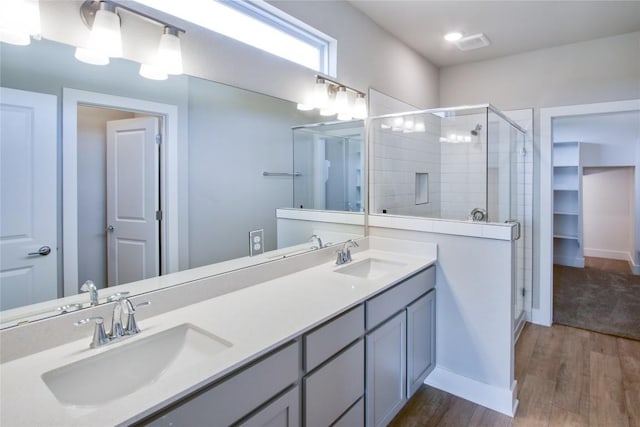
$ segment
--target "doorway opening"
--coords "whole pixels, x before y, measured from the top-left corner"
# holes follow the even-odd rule
[[[82,178],[78,189],[78,283],[91,279],[98,288],[118,285],[158,275],[161,270],[161,217],[155,213],[160,212],[161,153],[156,138],[161,135],[163,117],[124,110],[98,107],[80,104],[78,108],[77,132],[78,138],[78,175]]]
[[[539,307],[537,320],[548,325],[554,322],[621,336],[628,336],[640,320],[640,314],[634,321],[634,312],[639,312],[629,296],[640,292],[640,277],[632,274],[638,274],[640,238],[637,224],[640,217],[640,203],[636,195],[640,180],[636,173],[640,158],[640,103],[634,100],[609,103],[551,108],[541,110],[542,130],[541,145],[549,144],[549,188],[544,184],[545,168],[541,166],[541,204],[542,208],[541,231],[541,274]],[[547,226],[545,219],[545,202],[549,203],[550,221]],[[550,257],[546,258],[545,249],[548,241]],[[545,270],[547,260],[551,261],[547,274]],[[546,229],[551,241],[545,239]]]
[[[126,145],[143,133],[139,125],[134,126],[134,130],[117,128],[113,130],[116,151],[114,158],[124,181],[142,182],[141,171],[131,166],[122,167],[133,159],[141,161],[149,156],[157,158],[152,163],[154,174],[146,174],[153,183],[131,188],[119,195],[119,205],[126,208],[126,212],[120,212],[118,217],[140,222],[137,212],[153,215],[153,231],[147,230],[147,234],[152,233],[159,249],[154,274],[140,264],[141,257],[149,255],[138,238],[122,238],[119,242],[116,233],[132,224],[110,224],[107,217],[99,229],[96,220],[93,225],[92,247],[97,248],[101,241],[116,240],[120,244],[115,261],[138,256],[138,262],[129,264],[130,269],[123,272],[120,279],[105,279],[105,284],[113,285],[141,278],[178,271],[178,204],[177,143],[178,127],[177,106],[135,99],[64,88],[63,93],[63,258],[64,296],[77,294],[81,283],[80,270],[80,258],[81,228],[88,224],[80,224],[81,213],[84,209],[79,196],[105,200],[104,205],[109,197],[102,198],[94,186],[85,190],[85,173],[89,173],[81,163],[80,155],[98,161],[99,156],[85,156],[84,150],[90,149],[91,145],[81,146],[79,123],[82,111],[92,113],[95,117],[89,120],[100,121],[96,112],[107,110],[111,117],[125,123],[148,116],[151,123],[149,133],[153,135],[152,151],[143,151],[150,146],[139,141]],[[153,203],[144,204],[141,200],[131,196],[133,190],[145,192],[148,188],[154,188],[153,197],[143,197],[144,201],[156,198]],[[155,134],[162,134],[161,144],[155,145]],[[113,236],[99,238],[98,234],[105,236],[112,232],[110,225],[114,227]],[[109,277],[104,275],[105,266],[93,271],[102,271],[101,277]],[[99,175],[97,166],[91,173],[94,177]],[[110,250],[108,245],[100,249],[105,252]],[[106,163],[102,167],[106,181]],[[93,264],[97,264],[99,259],[94,257]],[[93,191],[99,194],[86,196]],[[87,212],[90,216],[96,212]]]

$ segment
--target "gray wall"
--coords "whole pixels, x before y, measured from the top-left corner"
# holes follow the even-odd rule
[[[190,268],[233,258],[249,255],[249,230],[265,228],[264,246],[267,251],[276,248],[276,227],[275,208],[292,207],[292,179],[288,177],[263,177],[262,172],[291,172],[293,161],[291,126],[304,124],[317,119],[312,113],[297,111],[291,102],[260,95],[223,85],[219,85],[200,79],[190,79],[189,92],[189,236]]]
[[[623,35],[556,47],[504,57],[498,59],[442,68],[440,72],[440,102],[442,106],[449,106],[489,102],[503,110],[534,107],[534,182],[540,182],[539,108],[545,107],[602,102],[640,98],[640,31]],[[534,254],[534,307],[538,307],[538,283],[539,253]],[[534,184],[534,206],[539,206],[539,186]],[[534,211],[534,231],[539,229],[540,211]],[[540,236],[536,234],[534,238],[534,248],[539,247]]]

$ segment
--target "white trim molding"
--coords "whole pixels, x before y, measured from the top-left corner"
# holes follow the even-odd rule
[[[514,381],[509,388],[503,388],[493,385],[487,384],[455,373],[437,365],[434,370],[426,379],[424,383],[435,388],[439,389],[488,408],[512,417],[515,415],[519,401],[518,402],[516,394],[517,386],[517,381]]]
[[[553,133],[553,120],[561,117],[634,111],[640,111],[640,99],[620,101],[546,108],[540,108],[540,126],[541,130],[540,141],[540,223],[539,227],[540,231],[539,290],[540,299],[538,308],[533,309],[532,322],[550,327],[553,320],[553,218],[552,209],[553,205],[552,176],[553,160],[552,155]],[[640,240],[640,226],[635,232],[636,248]],[[640,209],[640,201],[636,200],[636,210]]]
[[[161,206],[164,216],[161,244],[164,249],[162,256],[162,274],[178,271],[178,147],[178,106],[68,88],[63,88],[62,151],[63,171],[62,175],[63,189],[63,260],[64,296],[78,294],[78,204],[77,199],[78,187],[77,164],[77,113],[79,104],[110,108],[116,108],[129,111],[150,113],[164,116],[164,140],[162,146],[162,155]]]

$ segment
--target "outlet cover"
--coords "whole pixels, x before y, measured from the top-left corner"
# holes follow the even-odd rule
[[[258,230],[254,230],[249,232],[249,240],[250,256],[258,255],[264,253],[264,232],[262,228]]]

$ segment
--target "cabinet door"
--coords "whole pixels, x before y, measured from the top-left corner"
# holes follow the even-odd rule
[[[366,336],[367,363],[366,406],[366,418],[367,426],[386,426],[402,407],[406,400],[406,312],[403,311]]]
[[[264,408],[256,413],[245,421],[239,424],[238,427],[299,427],[300,423],[299,408],[300,401],[299,398],[299,388],[296,386],[286,393],[272,402]]]
[[[407,307],[407,398],[411,397],[423,383],[425,378],[435,366],[435,289]]]

